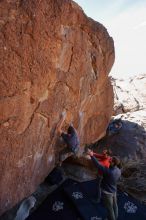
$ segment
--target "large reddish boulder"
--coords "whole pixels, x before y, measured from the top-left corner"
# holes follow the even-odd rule
[[[114,62],[114,47],[112,38],[108,35],[107,30],[99,23],[94,21],[86,16],[80,7],[75,3],[69,0],[41,0],[43,1],[29,0],[25,1],[19,0],[14,1],[8,0],[2,0],[0,3],[0,40],[0,71],[0,148],[0,214],[8,209],[25,197],[31,194],[53,168],[59,151],[59,147],[56,143],[55,127],[59,120],[61,112],[66,110],[67,116],[65,126],[72,120],[76,128],[78,126],[79,111],[84,112],[84,119],[82,123],[81,138],[81,146],[93,142],[103,136],[112,113],[113,103],[113,93],[108,74]]]

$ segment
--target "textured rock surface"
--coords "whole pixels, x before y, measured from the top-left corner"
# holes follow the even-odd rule
[[[79,111],[84,112],[84,120],[82,126],[82,146],[86,143],[90,143],[103,136],[111,115],[113,104],[113,94],[108,75],[114,61],[114,48],[112,39],[102,25],[85,16],[85,15],[79,6],[69,0],[46,0],[38,1],[34,0],[20,1],[2,0],[0,3],[0,30],[1,28],[0,37],[0,67],[1,71],[0,76],[0,134],[1,138],[0,143],[0,214],[34,191],[38,185],[53,168],[58,154],[59,147],[56,143],[55,127],[59,120],[60,115],[63,110],[67,110],[67,115],[65,127],[72,119],[75,127],[78,126]]]
[[[146,74],[142,74],[142,75],[129,78],[125,79],[116,79],[112,78],[112,82],[114,90],[114,100],[115,98],[114,105],[114,113],[115,115],[123,113],[130,112],[138,111],[144,109],[146,109]]]

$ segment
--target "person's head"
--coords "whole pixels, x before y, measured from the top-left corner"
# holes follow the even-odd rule
[[[74,128],[71,126],[69,126],[67,132],[69,134],[73,134],[74,132]]]
[[[108,150],[106,149],[104,149],[103,152],[104,155],[107,155],[108,154]]]
[[[111,165],[112,167],[115,166],[119,167],[120,165],[120,159],[118,157],[114,156],[113,156],[111,161]]]
[[[110,156],[112,153],[113,152],[109,149],[104,149],[103,152],[104,155]]]
[[[120,126],[120,124],[116,123],[114,124],[115,128],[119,128]]]
[[[116,119],[114,122],[114,126],[117,128],[121,128],[122,127],[122,123],[121,119]]]

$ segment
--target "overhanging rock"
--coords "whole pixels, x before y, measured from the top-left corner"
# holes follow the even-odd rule
[[[1,32],[1,53],[0,94],[0,134],[1,138],[0,143],[0,214],[1,214],[22,199],[32,193],[54,167],[59,147],[56,143],[55,127],[59,120],[60,115],[62,111],[66,110],[67,116],[65,126],[72,120],[77,129],[80,110],[84,114],[84,119],[81,128],[81,147],[85,144],[93,142],[103,136],[112,113],[113,103],[113,91],[108,76],[114,61],[114,47],[112,38],[108,35],[107,30],[99,23],[94,21],[86,16],[80,7],[75,3],[69,0],[44,0],[40,1],[32,0],[23,1],[18,0],[14,1],[1,1],[1,20],[0,24]]]

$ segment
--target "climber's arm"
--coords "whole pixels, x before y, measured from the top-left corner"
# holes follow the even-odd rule
[[[98,159],[102,159],[100,160],[105,159],[105,155],[100,154],[93,152],[93,156],[97,158]]]
[[[61,135],[63,131],[62,128],[64,122],[66,117],[66,112],[62,112],[60,121],[59,122],[56,128],[58,133],[60,134],[58,135]]]
[[[79,136],[81,136],[83,127],[83,123],[84,113],[80,111],[79,114],[79,118],[77,130]]]

